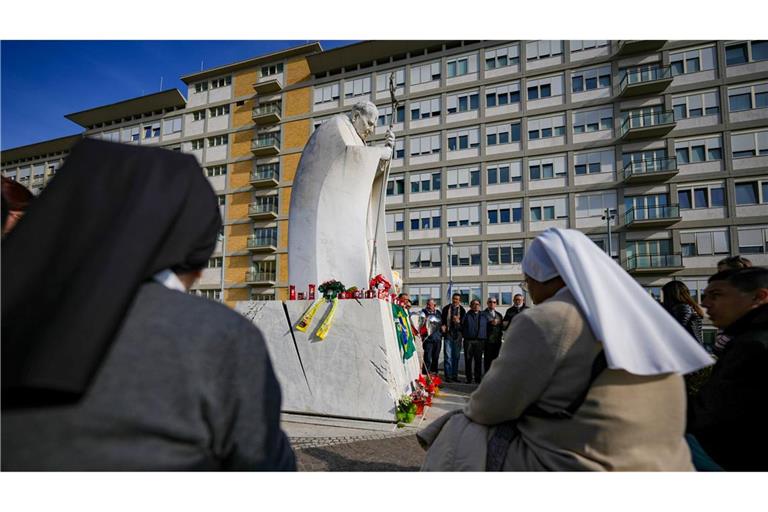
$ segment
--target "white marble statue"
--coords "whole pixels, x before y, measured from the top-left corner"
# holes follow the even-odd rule
[[[366,141],[374,130],[379,111],[374,104],[366,101],[355,104],[349,114],[335,116],[316,128],[303,151],[292,187],[289,222],[289,284],[296,286],[297,290],[306,290],[310,283],[318,285],[333,278],[348,287],[368,288],[375,239],[377,247],[373,276],[381,274],[392,283],[392,275],[387,244],[382,188],[386,186],[384,172],[392,156],[395,138],[391,131],[387,132],[385,147],[366,146]]]

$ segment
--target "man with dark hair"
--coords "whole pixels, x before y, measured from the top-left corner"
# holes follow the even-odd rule
[[[464,339],[465,363],[466,383],[480,383],[482,378],[483,372],[482,360],[484,350],[488,335],[488,323],[487,318],[480,310],[480,301],[474,298],[470,304],[470,310],[466,315],[462,324],[462,332]]]
[[[759,267],[720,272],[710,277],[702,302],[713,324],[723,330],[731,339],[713,369],[711,377],[689,404],[687,432],[697,468],[720,468],[731,471],[767,470],[768,466],[768,445],[764,438],[768,422],[768,269]]]
[[[515,316],[528,308],[525,304],[523,295],[518,293],[514,295],[513,300],[513,305],[507,309],[504,316],[502,324],[504,332],[508,328],[510,323]]]
[[[726,270],[735,270],[743,268],[749,268],[753,266],[750,260],[739,255],[727,257],[718,262],[717,267],[718,272],[722,272]]]
[[[446,382],[458,382],[459,357],[461,350],[462,339],[461,328],[466,312],[465,308],[461,304],[461,295],[455,292],[452,296],[452,302],[442,309],[442,331],[444,335],[444,370]]]

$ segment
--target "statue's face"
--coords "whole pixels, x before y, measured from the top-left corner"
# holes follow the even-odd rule
[[[352,122],[355,129],[364,142],[366,141],[370,135],[374,133],[376,120],[378,116],[378,112],[371,113],[369,114],[363,111],[356,111],[353,117]]]

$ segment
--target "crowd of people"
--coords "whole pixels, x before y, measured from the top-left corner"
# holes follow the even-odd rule
[[[2,307],[2,469],[7,470],[295,470],[295,456],[279,423],[281,394],[262,335],[254,325],[225,306],[187,293],[213,252],[221,225],[217,199],[194,157],[154,148],[134,147],[87,139],[74,146],[62,170],[37,200],[9,180],[3,180]],[[445,382],[459,381],[459,357],[463,351],[466,382],[478,384],[466,407],[437,419],[417,435],[427,451],[424,470],[767,470],[768,444],[761,439],[768,422],[768,270],[737,256],[723,260],[696,304],[684,284],[674,280],[663,287],[663,306],[579,230],[548,229],[532,241],[523,259],[524,291],[535,307],[528,307],[519,293],[502,316],[495,296],[488,297],[485,310],[475,297],[465,308],[458,293],[440,310],[433,299],[426,303],[420,331],[425,371],[437,374],[442,350]],[[683,377],[714,365],[705,382],[687,398]],[[702,348],[704,312],[719,330],[713,347]]]

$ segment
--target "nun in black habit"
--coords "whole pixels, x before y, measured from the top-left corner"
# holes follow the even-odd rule
[[[221,223],[216,197],[194,157],[156,148],[143,148],[86,139],[74,146],[63,167],[2,244],[2,470],[294,470],[295,457],[279,424],[281,394],[261,333],[253,324],[223,305],[185,293],[213,253]]]

